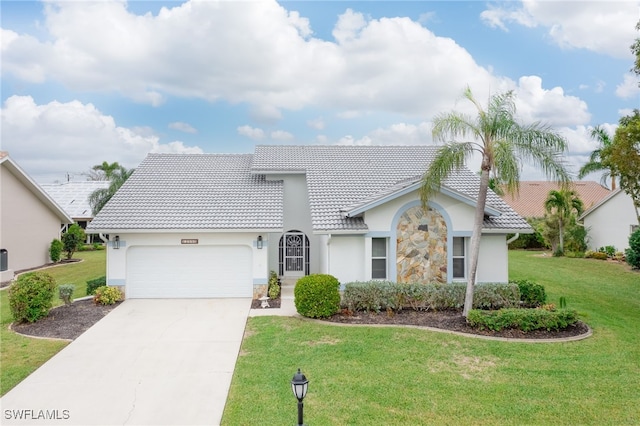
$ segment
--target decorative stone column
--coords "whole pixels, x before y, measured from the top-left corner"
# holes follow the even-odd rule
[[[404,212],[400,218],[396,229],[397,249],[396,255],[397,267],[397,282],[404,283],[414,283],[447,282],[447,227],[443,216],[436,210],[428,208],[426,212],[419,206],[415,206]]]

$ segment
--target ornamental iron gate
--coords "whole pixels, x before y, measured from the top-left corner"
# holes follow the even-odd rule
[[[296,275],[309,275],[309,239],[305,234],[299,231],[293,230],[285,233],[280,239],[279,244],[279,276]]]

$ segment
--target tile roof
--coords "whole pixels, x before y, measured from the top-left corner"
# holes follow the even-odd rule
[[[60,184],[41,184],[41,186],[55,201],[59,205],[64,209],[67,214],[75,220],[82,220],[91,219],[93,216],[91,207],[89,203],[89,196],[97,189],[107,188],[109,185],[109,181],[81,181],[77,182],[68,182]]]
[[[367,226],[361,216],[345,217],[344,210],[390,196],[395,192],[417,183],[435,154],[437,147],[429,146],[257,146],[254,154],[150,154],[118,192],[89,225],[89,229],[101,230],[188,229],[194,230],[219,229],[282,229],[283,191],[282,181],[267,181],[264,173],[306,173],[306,177],[313,229],[317,232],[366,231]],[[530,226],[498,196],[490,191],[487,206],[496,215],[485,216],[484,228],[489,229],[528,232]],[[445,181],[445,189],[469,199],[476,200],[479,184],[479,177],[468,169],[462,169]]]
[[[251,175],[250,170],[253,156],[249,154],[149,154],[132,175],[89,225],[88,229],[101,230],[143,230],[160,229],[196,230],[283,229],[283,185],[281,181],[266,181],[264,175]]]
[[[406,186],[408,180],[419,179],[436,153],[437,147],[430,146],[257,146],[252,169],[255,173],[306,172],[313,227],[315,231],[335,231],[366,230],[367,226],[361,217],[345,218],[341,211],[379,197],[385,197],[394,187],[400,190]],[[487,205],[503,212],[498,216],[485,217],[484,227],[489,229],[530,230],[529,225],[498,196],[489,192]],[[466,168],[452,175],[444,184],[450,190],[475,199],[479,188],[479,177]]]
[[[559,189],[559,185],[555,182],[549,181],[522,181],[520,184],[519,194],[513,195],[505,194],[503,197],[504,201],[523,217],[543,217],[545,213],[544,203],[550,191]],[[598,183],[593,181],[577,181],[573,183],[573,188],[578,194],[584,205],[585,210],[589,209],[612,192]]]

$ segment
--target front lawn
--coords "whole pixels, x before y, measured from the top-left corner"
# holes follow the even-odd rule
[[[0,384],[0,395],[3,395],[63,348],[68,343],[61,341],[56,341],[26,338],[9,331],[8,326],[13,321],[9,307],[7,290],[2,290],[0,294]],[[54,276],[58,285],[65,284],[75,284],[74,298],[86,296],[86,280],[95,278],[105,275],[105,267],[106,251],[96,251],[78,252],[73,257],[85,259],[83,262],[68,264],[42,270]],[[62,304],[56,291],[54,298],[54,306]]]
[[[223,418],[223,425],[250,424],[296,424],[296,403],[288,383],[299,366],[310,381],[308,395],[305,401],[305,423],[316,425],[356,424],[504,424],[508,425],[537,424],[640,424],[640,405],[636,402],[640,391],[640,335],[640,274],[623,265],[594,260],[541,257],[539,253],[510,252],[510,275],[512,279],[530,279],[545,285],[550,302],[557,303],[561,295],[594,330],[593,337],[579,342],[546,344],[497,342],[404,328],[355,328],[321,324],[292,318],[272,317],[250,317]]]

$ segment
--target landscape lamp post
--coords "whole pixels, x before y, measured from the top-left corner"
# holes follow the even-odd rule
[[[295,396],[298,400],[298,426],[304,426],[303,421],[303,400],[306,395],[308,387],[308,381],[304,374],[301,373],[300,369],[295,373],[291,382],[292,390]]]

